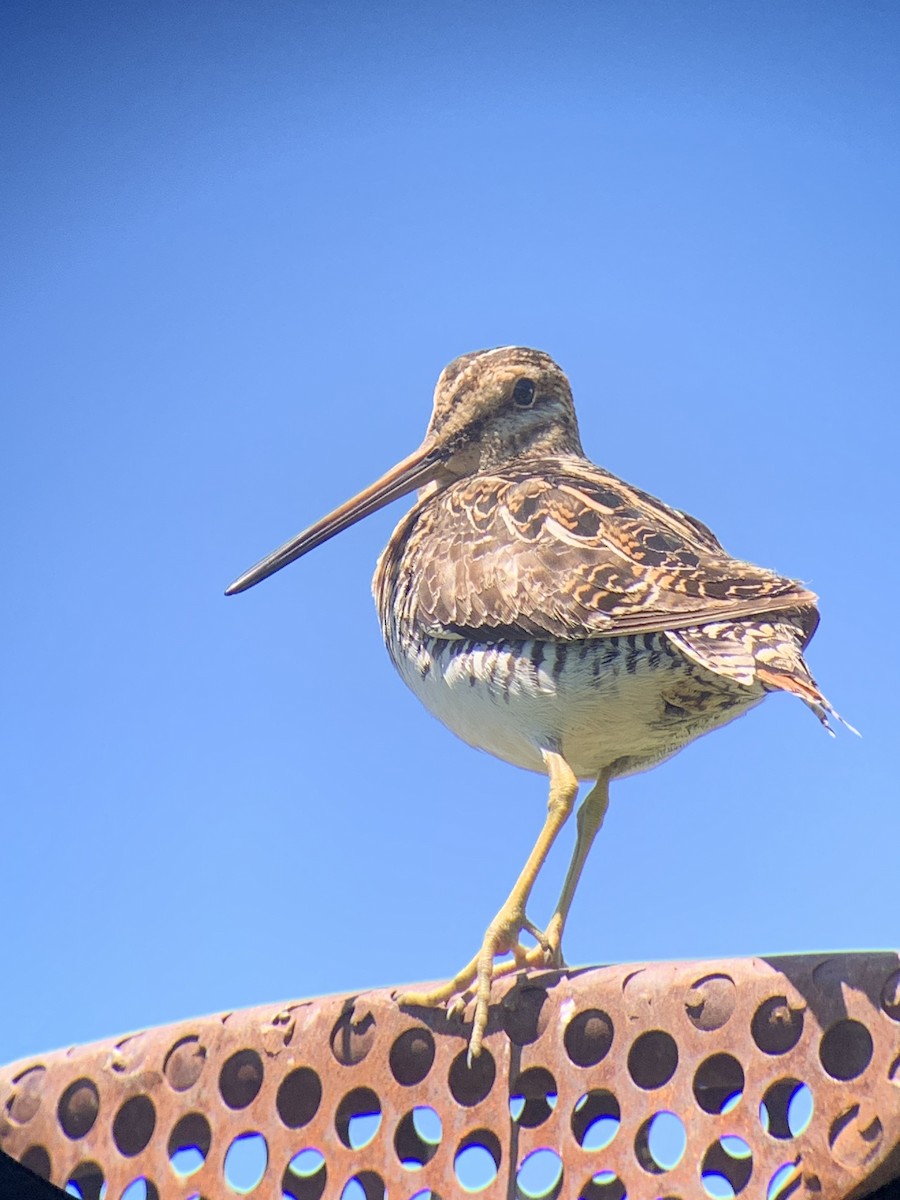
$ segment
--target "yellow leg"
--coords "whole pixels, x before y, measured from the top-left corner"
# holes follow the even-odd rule
[[[514,947],[513,952],[519,951],[513,961],[494,968],[493,979],[497,979],[526,967],[554,966],[561,967],[565,965],[562,956],[561,945],[564,928],[583,868],[597,833],[601,827],[609,804],[608,779],[600,777],[576,813],[577,831],[576,843],[556,909],[544,932],[524,925],[540,944],[535,948]]]
[[[609,779],[601,776],[596,782],[578,810],[576,818],[577,828],[576,843],[556,910],[548,924],[545,935],[548,946],[549,961],[558,966],[563,966],[561,948],[562,934],[581,874],[595,837],[603,823],[609,804]]]
[[[433,1006],[465,992],[475,983],[475,1011],[469,1049],[470,1058],[479,1055],[487,1022],[492,979],[512,969],[545,961],[551,949],[550,941],[526,918],[525,909],[535,881],[555,839],[573,809],[578,787],[577,779],[566,761],[557,753],[545,751],[543,755],[550,781],[548,812],[543,828],[516,883],[504,904],[488,927],[479,953],[451,980],[430,992],[405,994],[398,997],[398,1004]],[[524,928],[540,942],[534,950],[528,950],[519,943],[519,934]],[[495,969],[494,956],[513,952],[515,962]]]

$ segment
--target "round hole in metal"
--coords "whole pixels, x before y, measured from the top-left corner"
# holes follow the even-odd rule
[[[685,1011],[692,1024],[701,1031],[710,1032],[718,1029],[725,1025],[733,1013],[736,1002],[736,987],[730,976],[723,974],[711,974],[698,979],[689,990],[685,1002]]]
[[[167,1145],[168,1156],[173,1170],[182,1177],[192,1175],[203,1165],[210,1148],[212,1136],[208,1120],[201,1112],[190,1112],[181,1117],[171,1131]]]
[[[140,1176],[129,1184],[121,1195],[121,1200],[159,1200],[159,1192],[155,1185],[145,1176]]]
[[[322,1095],[322,1086],[318,1075],[312,1068],[300,1066],[294,1069],[286,1075],[279,1086],[276,1097],[276,1109],[283,1124],[292,1129],[300,1128],[311,1121],[318,1110]]]
[[[580,1097],[573,1109],[571,1120],[571,1128],[576,1141],[585,1151],[597,1151],[605,1149],[612,1141],[619,1129],[621,1121],[620,1105],[612,1093],[604,1089],[595,1089]]]
[[[487,1049],[483,1048],[481,1052],[469,1065],[467,1049],[460,1051],[451,1064],[448,1079],[450,1090],[456,1102],[465,1107],[472,1107],[482,1102],[489,1094],[493,1086],[496,1074],[495,1060]]]
[[[712,1055],[701,1063],[694,1074],[693,1087],[694,1096],[699,1106],[704,1112],[715,1115],[731,1111],[741,1098],[744,1089],[745,1079],[743,1068],[738,1060],[725,1052]]]
[[[21,1159],[21,1163],[35,1174],[49,1181],[52,1173],[52,1167],[50,1155],[44,1146],[39,1144],[34,1144],[27,1149]]]
[[[595,1174],[585,1183],[579,1194],[579,1200],[626,1200],[626,1190],[621,1180],[612,1171],[606,1170]]]
[[[149,1097],[143,1094],[138,1094],[131,1097],[122,1104],[115,1116],[112,1129],[114,1142],[122,1155],[132,1157],[142,1152],[149,1143],[155,1129],[156,1115],[154,1106]]]
[[[454,1170],[457,1180],[464,1190],[470,1192],[478,1192],[491,1184],[497,1177],[501,1161],[501,1147],[497,1136],[490,1130],[482,1128],[473,1131],[464,1137],[458,1146],[454,1159]]]
[[[43,1065],[35,1065],[18,1074],[13,1080],[13,1091],[6,1103],[6,1112],[15,1124],[22,1125],[27,1123],[35,1116],[42,1101],[44,1092],[46,1069]]]
[[[667,1109],[655,1114],[643,1123],[635,1137],[635,1155],[640,1166],[650,1174],[660,1174],[674,1168],[682,1158],[686,1147],[686,1135],[684,1125],[680,1117]]]
[[[370,1051],[376,1037],[376,1021],[371,1011],[353,1004],[343,1011],[333,1027],[330,1039],[331,1050],[337,1062],[344,1066],[353,1066],[364,1060]]]
[[[282,1178],[282,1194],[292,1200],[319,1200],[324,1193],[327,1180],[327,1165],[323,1154],[316,1147],[306,1147],[295,1154],[291,1159]]]
[[[612,1044],[614,1033],[613,1022],[607,1013],[599,1009],[590,1009],[577,1013],[567,1024],[564,1036],[564,1044],[568,1057],[576,1066],[585,1067],[596,1065],[605,1058]]]
[[[425,1166],[434,1156],[440,1144],[442,1133],[441,1119],[435,1109],[429,1106],[418,1106],[404,1115],[397,1127],[394,1139],[395,1152],[403,1167],[409,1170],[418,1170]]]
[[[187,1091],[196,1083],[205,1065],[207,1054],[206,1047],[200,1043],[199,1037],[191,1035],[178,1040],[169,1051],[164,1062],[163,1073],[170,1086],[176,1091]]]
[[[63,1093],[60,1099],[57,1110],[58,1121],[65,1135],[75,1141],[86,1135],[94,1125],[99,1109],[99,1093],[97,1087],[92,1080],[82,1077],[70,1084]]]
[[[641,1034],[632,1045],[628,1055],[628,1070],[636,1085],[645,1090],[653,1090],[666,1084],[673,1076],[678,1064],[678,1050],[674,1038],[668,1033],[662,1030],[652,1030]]]
[[[234,1138],[227,1149],[224,1161],[224,1173],[227,1186],[239,1194],[247,1194],[256,1189],[264,1177],[268,1163],[268,1148],[264,1136],[259,1131],[247,1131]]]
[[[708,1195],[719,1200],[730,1200],[730,1197],[739,1195],[747,1185],[752,1175],[752,1156],[750,1148],[743,1139],[734,1135],[723,1135],[709,1147],[704,1157],[701,1168],[701,1177],[704,1188]]]
[[[843,1081],[847,1081],[856,1078],[864,1072],[871,1061],[873,1052],[873,1042],[870,1032],[860,1021],[845,1019],[834,1024],[826,1031],[821,1040],[819,1052],[820,1060],[824,1069],[831,1077]]]
[[[377,1095],[371,1088],[359,1087],[352,1090],[345,1095],[338,1106],[335,1117],[335,1128],[342,1143],[350,1149],[357,1150],[368,1144],[375,1136],[381,1124],[382,1114],[381,1104]]]
[[[516,1194],[524,1200],[555,1200],[561,1190],[563,1182],[563,1164],[558,1151],[544,1147],[533,1150],[523,1160],[516,1174]]]
[[[547,1027],[549,1016],[546,1006],[547,993],[545,988],[536,986],[519,986],[510,990],[504,998],[501,1007],[502,1025],[510,1041],[520,1047],[537,1041]]]
[[[380,1176],[374,1171],[362,1171],[351,1178],[345,1186],[341,1194],[341,1200],[386,1200],[387,1193],[384,1182]]]
[[[220,1072],[219,1081],[219,1088],[222,1098],[227,1106],[234,1110],[244,1109],[255,1099],[263,1083],[264,1071],[262,1060],[258,1052],[252,1049],[242,1049],[231,1055],[224,1064]]]
[[[419,1026],[405,1031],[396,1038],[390,1050],[389,1063],[392,1074],[400,1086],[412,1086],[422,1082],[429,1073],[435,1057],[435,1045],[433,1036],[427,1028]]]
[[[64,1189],[81,1200],[104,1200],[106,1189],[104,1175],[100,1164],[89,1159],[78,1164],[70,1176]]]
[[[547,1119],[555,1108],[557,1100],[557,1084],[550,1071],[542,1067],[531,1067],[520,1073],[512,1085],[509,1101],[510,1113],[516,1123],[522,1127],[531,1128],[537,1127]]]
[[[762,1052],[773,1056],[785,1053],[793,1048],[798,1042],[802,1034],[804,1021],[802,1008],[790,1006],[785,995],[780,995],[769,998],[758,1007],[751,1022],[751,1032],[756,1045]]]
[[[794,1077],[786,1077],[771,1084],[766,1091],[760,1104],[759,1114],[761,1126],[770,1136],[784,1140],[799,1136],[807,1127],[812,1117],[813,1109],[813,1098],[809,1086]]]

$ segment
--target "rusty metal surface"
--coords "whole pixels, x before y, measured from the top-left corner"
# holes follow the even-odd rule
[[[484,1055],[470,1068],[466,1062],[467,1024],[436,1010],[398,1010],[389,991],[302,1001],[207,1017],[21,1061],[0,1070],[0,1148],[61,1186],[74,1179],[86,1200],[142,1196],[158,1200],[231,1197],[225,1158],[234,1140],[253,1133],[265,1139],[267,1165],[253,1197],[331,1198],[345,1195],[372,1199],[462,1195],[467,1151],[476,1146],[494,1179],[476,1193],[487,1200],[531,1195],[590,1200],[681,1200],[729,1193],[746,1197],[833,1200],[862,1196],[900,1173],[900,958],[883,953],[620,966],[528,975],[496,985]],[[659,1155],[652,1132],[655,1115],[666,1112],[681,1119],[686,1144],[677,1165]],[[814,1109],[807,1128],[797,1131],[791,1099],[804,1090]],[[368,1144],[359,1147],[355,1127],[367,1113],[367,1137],[379,1112],[381,1121]],[[190,1147],[199,1169],[186,1177],[175,1170]],[[542,1150],[543,1190],[535,1193],[530,1172]],[[423,1129],[415,1110],[427,1110],[440,1139]],[[558,1155],[557,1180],[546,1179]]]

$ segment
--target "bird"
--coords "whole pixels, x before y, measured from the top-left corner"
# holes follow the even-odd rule
[[[513,971],[562,966],[562,934],[586,859],[607,812],[610,782],[657,765],[703,734],[730,723],[776,691],[802,699],[830,733],[829,716],[841,719],[819,689],[803,657],[819,621],[816,595],[801,582],[730,556],[707,525],[593,464],[583,451],[569,378],[547,353],[527,347],[507,346],[463,354],[441,371],[422,445],[370,485],[256,564],[227,587],[226,595],[243,592],[388,503],[416,491],[416,501],[398,523],[377,563],[372,588],[386,649],[402,679],[428,710],[464,741],[509,763],[547,775],[549,789],[546,819],[526,863],[471,960],[442,986],[398,995],[400,1006],[441,1006],[461,1011],[474,999],[469,1059],[480,1054],[488,1020],[492,982]],[[592,784],[577,812],[575,846],[554,914],[542,930],[525,913],[533,885],[557,836],[572,813],[582,781]]]

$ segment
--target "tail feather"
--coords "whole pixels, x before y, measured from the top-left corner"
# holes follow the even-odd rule
[[[760,683],[768,690],[780,690],[796,695],[805,702],[816,715],[823,726],[831,736],[836,736],[829,720],[829,715],[845,726],[848,730],[856,735],[861,736],[856,728],[843,718],[820,691],[801,659],[804,671],[804,678],[794,671],[789,673],[761,665],[757,665],[756,676]]]
[[[768,691],[783,691],[796,695],[810,707],[827,731],[833,736],[834,732],[829,722],[829,715],[858,735],[858,731],[840,716],[820,690],[807,667],[802,652],[811,634],[801,615],[786,615],[782,617],[750,619],[709,624],[665,633],[667,638],[687,657],[704,668],[744,686],[760,686]]]

